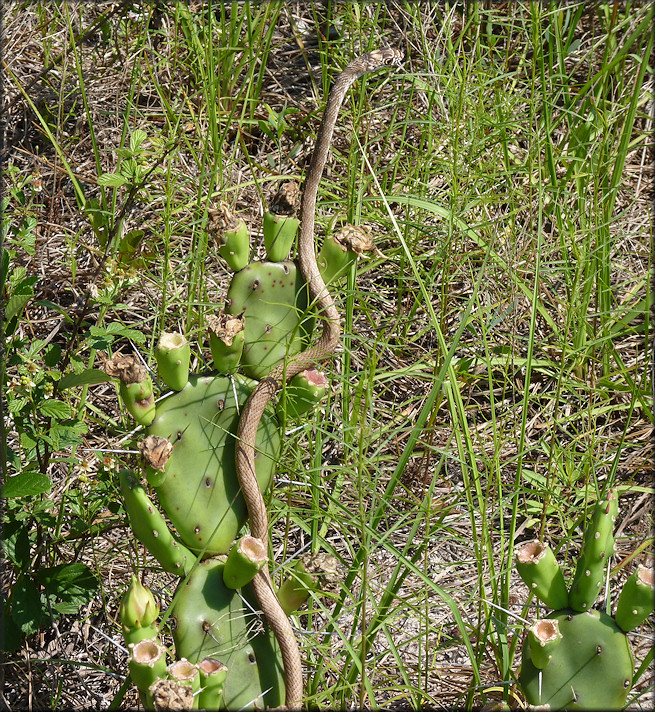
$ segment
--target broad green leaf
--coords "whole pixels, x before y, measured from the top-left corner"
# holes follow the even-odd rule
[[[24,472],[17,475],[7,478],[2,489],[2,496],[6,499],[38,495],[49,491],[52,487],[52,482],[48,476],[38,472]]]
[[[59,390],[62,390],[77,386],[102,383],[110,381],[110,377],[103,371],[99,369],[91,368],[92,369],[87,369],[80,373],[70,373],[63,377],[59,382]]]
[[[52,399],[47,399],[38,404],[37,407],[38,411],[43,415],[47,417],[51,417],[61,419],[65,419],[70,418],[71,414],[70,406],[64,402]]]
[[[30,634],[38,630],[45,616],[42,609],[41,598],[38,586],[31,578],[24,575],[12,590],[11,603],[11,612],[12,618],[16,624],[24,634]]]
[[[79,606],[92,600],[99,585],[97,578],[87,566],[81,563],[73,563],[71,564],[62,564],[52,567],[44,568],[37,572],[37,579],[45,587],[47,591],[66,603]]]
[[[54,420],[49,432],[54,449],[61,450],[78,445],[82,444],[82,435],[86,433],[88,429],[85,423],[73,420],[61,422]]]
[[[124,185],[128,182],[126,178],[119,174],[113,173],[105,173],[98,177],[98,184],[102,186],[113,187],[120,187]]]
[[[140,129],[136,129],[132,134],[130,138],[130,150],[133,152],[137,151],[141,145],[147,138],[147,133]]]

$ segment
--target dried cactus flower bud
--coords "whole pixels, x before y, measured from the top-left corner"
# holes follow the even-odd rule
[[[177,712],[183,710],[192,710],[194,706],[194,697],[192,688],[175,680],[165,679],[159,679],[152,684],[149,689],[149,695],[155,710],[158,711]]]
[[[276,193],[270,202],[269,207],[271,213],[282,216],[295,216],[300,205],[300,189],[297,181],[287,181],[280,184]]]
[[[120,353],[116,353],[111,360],[106,361],[104,365],[104,370],[110,377],[117,378],[122,382],[128,385],[141,382],[148,377],[148,372],[144,365],[139,362],[132,356],[126,356]]]
[[[381,254],[374,244],[372,234],[372,229],[366,225],[355,226],[351,225],[346,225],[335,233],[333,236],[336,242],[341,246],[344,251],[349,250],[355,253],[360,258],[364,253],[372,251]]]
[[[141,441],[138,445],[139,452],[145,464],[146,476],[150,485],[156,487],[162,484],[166,477],[166,465],[173,451],[173,444],[165,437],[153,435],[149,435]]]

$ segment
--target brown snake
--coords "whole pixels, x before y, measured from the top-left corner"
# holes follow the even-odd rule
[[[347,65],[337,78],[330,92],[306,178],[301,205],[301,223],[298,244],[298,259],[300,271],[309,288],[310,303],[315,303],[323,316],[323,331],[318,342],[289,361],[278,366],[253,390],[241,413],[237,433],[236,462],[238,479],[247,505],[251,535],[268,541],[268,519],[266,507],[255,474],[255,441],[260,420],[267,405],[280,387],[282,380],[287,380],[319,361],[328,358],[335,351],[340,333],[339,314],[318,269],[314,244],[314,229],[317,194],[338,114],[348,89],[356,79],[367,73],[386,67],[399,65],[403,58],[402,52],[392,48],[382,48],[363,54]],[[266,566],[253,580],[253,586],[260,606],[279,644],[283,660],[287,708],[297,709],[301,706],[303,687],[302,669],[299,648],[288,618],[282,609],[273,588],[268,569]]]

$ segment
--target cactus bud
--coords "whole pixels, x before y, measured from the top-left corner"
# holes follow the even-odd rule
[[[129,628],[150,626],[157,618],[159,614],[159,608],[151,591],[140,583],[137,577],[132,573],[130,585],[122,598],[119,610],[119,614],[122,625]]]
[[[184,336],[177,332],[162,332],[157,346],[155,350],[155,358],[157,362],[159,374],[166,385],[176,391],[182,390],[188,383],[190,354],[190,345]]]

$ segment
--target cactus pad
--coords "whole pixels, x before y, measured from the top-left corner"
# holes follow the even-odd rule
[[[245,706],[261,708],[279,706],[284,698],[284,683],[279,649],[271,633],[264,631],[258,617],[236,592],[227,588],[223,581],[223,562],[213,559],[201,563],[187,582],[181,582],[175,609],[176,625],[174,636],[177,655],[186,657],[190,662],[198,662],[209,656],[225,664],[228,669],[224,690],[224,704],[227,709],[240,709]]]
[[[246,505],[240,492],[235,467],[234,438],[241,409],[256,383],[238,375],[233,378],[192,376],[184,389],[158,404],[156,417],[149,429],[149,434],[165,437],[173,443],[173,450],[165,466],[166,476],[162,484],[155,488],[160,502],[184,542],[191,550],[214,554],[227,552],[247,518]],[[275,415],[264,413],[257,435],[257,479],[263,492],[269,486],[280,448],[281,437]]]
[[[312,325],[306,317],[307,301],[307,290],[299,271],[293,262],[254,262],[235,275],[228,291],[227,313],[235,315],[243,314],[245,318],[245,342],[241,362],[244,373],[253,378],[262,379],[287,356],[293,356],[301,351]]]
[[[518,679],[530,705],[549,705],[551,709],[616,709],[624,706],[631,686],[634,663],[628,640],[612,618],[599,611],[576,612],[570,609],[553,612],[548,618],[557,620],[562,638],[556,654],[541,671],[534,666],[530,658],[529,646],[524,645],[521,671]]]

